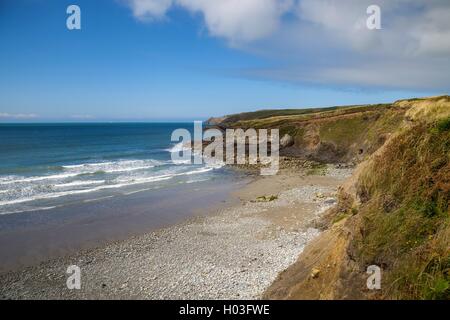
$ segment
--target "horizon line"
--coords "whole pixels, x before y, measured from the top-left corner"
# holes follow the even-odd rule
[[[3,124],[98,124],[121,123],[131,123],[129,124],[137,123],[144,123],[142,124],[149,123],[187,123],[196,121],[200,121],[204,122],[207,120],[201,119],[195,120],[144,120],[140,121],[136,120],[109,120],[87,121],[71,121],[61,120],[49,121],[45,120],[41,121],[0,121],[0,125]]]

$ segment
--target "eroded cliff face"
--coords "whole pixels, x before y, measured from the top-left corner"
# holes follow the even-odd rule
[[[379,148],[398,127],[405,117],[408,107],[399,103],[389,104],[361,106],[339,107],[307,110],[280,110],[274,111],[272,116],[268,110],[262,112],[249,113],[224,117],[224,121],[211,121],[216,125],[226,128],[242,128],[267,129],[276,128],[280,130],[280,137],[288,137],[294,141],[281,149],[281,156],[292,156],[327,163],[360,162]]]
[[[360,162],[352,178],[340,188],[338,205],[329,211],[324,218],[325,231],[315,240],[309,244],[296,263],[282,273],[264,295],[269,299],[450,299],[450,97],[440,97],[399,101],[390,106],[380,115],[360,115],[332,120],[328,119],[314,132],[320,132],[313,140],[328,141],[333,139],[337,145],[348,145],[347,155],[351,154],[355,144],[366,146],[368,155]],[[373,119],[363,134],[356,134],[346,142],[337,141],[339,136],[329,137],[331,133],[347,132],[348,120],[354,121],[358,116]],[[382,290],[368,290],[366,268],[371,265],[379,266],[382,270]],[[381,132],[374,128],[388,129],[381,141],[368,132]],[[319,134],[324,131],[329,135]]]

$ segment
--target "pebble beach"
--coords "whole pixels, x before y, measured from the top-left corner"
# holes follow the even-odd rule
[[[36,265],[0,274],[0,298],[5,299],[259,299],[281,271],[293,264],[306,245],[321,232],[314,225],[324,212],[335,204],[337,188],[351,173],[351,169],[329,167],[324,175],[308,175],[303,172],[293,173],[288,170],[281,170],[277,176],[257,177],[233,194],[239,201],[233,205],[212,209],[206,214],[199,215],[181,223],[142,235],[44,262]],[[70,265],[77,265],[81,271],[81,289],[69,290],[65,284],[69,275],[65,272]]]

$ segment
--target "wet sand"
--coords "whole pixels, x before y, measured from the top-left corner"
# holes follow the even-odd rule
[[[115,241],[127,239],[132,236],[141,235],[160,228],[177,224],[193,216],[206,213],[210,210],[236,202],[236,198],[231,195],[232,191],[248,183],[249,179],[238,176],[234,177],[228,176],[221,179],[219,183],[215,180],[169,187],[169,188],[139,192],[75,204],[49,210],[33,211],[7,215],[0,215],[0,272],[2,272],[36,264],[49,259],[75,253],[79,250],[93,248]]]
[[[259,299],[279,273],[294,263],[306,244],[320,233],[315,227],[315,222],[325,210],[334,204],[337,188],[350,174],[351,170],[331,168],[326,176],[308,176],[302,171],[283,170],[277,176],[261,177],[237,189],[230,198],[235,198],[238,202],[207,210],[207,215],[201,214],[181,223],[116,242],[71,254],[33,266],[1,274],[0,279],[0,298],[43,299],[201,299]],[[81,267],[81,290],[69,290],[66,286],[66,268],[72,264]]]

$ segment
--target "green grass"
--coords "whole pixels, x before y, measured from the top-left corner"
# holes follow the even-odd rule
[[[438,134],[446,131],[450,131],[450,116],[449,118],[443,119],[438,121],[434,127],[432,129],[432,133]]]
[[[320,129],[320,137],[323,142],[331,142],[339,146],[347,147],[356,141],[363,139],[366,131],[370,123],[361,115],[358,116],[353,118],[344,119],[340,119],[326,123]]]
[[[226,119],[222,124],[228,127],[255,128],[278,128],[295,124],[297,127],[300,122],[308,121],[312,119],[318,119],[346,115],[357,114],[362,112],[379,110],[391,107],[391,105],[385,104],[378,104],[376,105],[353,106],[331,107],[325,108],[303,109],[266,110],[230,115]]]
[[[224,123],[230,124],[235,123],[241,121],[253,120],[262,119],[266,119],[272,117],[284,116],[301,115],[327,111],[331,111],[339,109],[341,107],[328,107],[326,108],[322,108],[300,109],[290,109],[268,110],[262,110],[251,112],[247,112],[228,116]]]
[[[437,123],[428,124],[420,123],[396,136],[385,149],[382,157],[375,158],[360,179],[358,189],[364,200],[359,213],[362,218],[361,234],[355,242],[360,263],[364,265],[376,264],[383,265],[387,268],[385,283],[387,287],[384,292],[387,298],[438,299],[450,297],[449,286],[450,232],[449,228],[450,176],[449,150],[450,130],[433,130],[433,128],[447,128]]]

